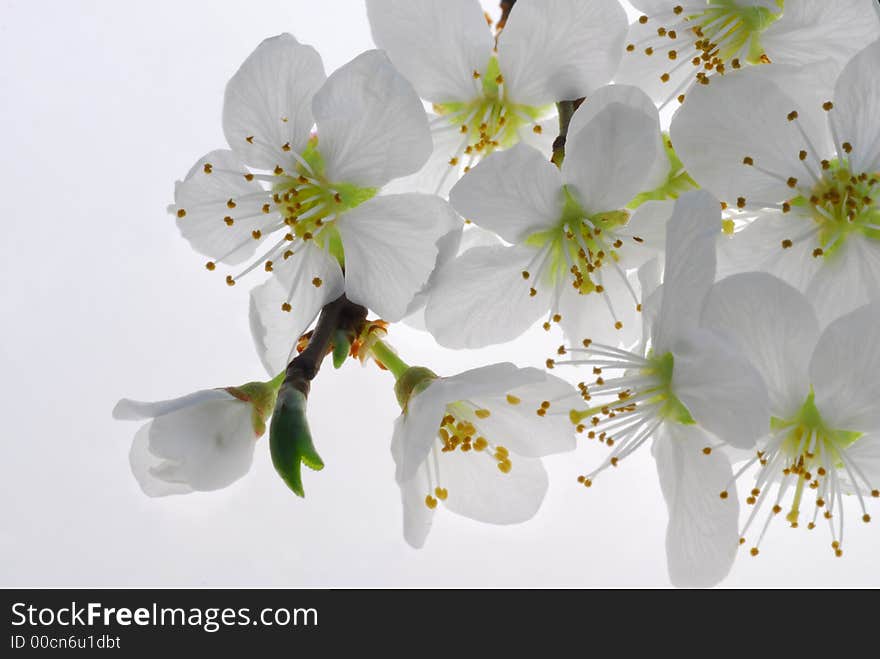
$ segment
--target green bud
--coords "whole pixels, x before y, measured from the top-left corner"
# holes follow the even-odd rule
[[[409,399],[414,395],[424,390],[438,375],[426,367],[414,366],[406,369],[402,375],[397,380],[395,384],[395,394],[402,410],[406,411]]]
[[[334,368],[338,369],[342,366],[349,354],[354,336],[353,332],[343,329],[337,329],[334,333],[332,342],[333,350],[333,362]]]
[[[301,470],[302,463],[316,471],[322,470],[324,464],[314,447],[306,415],[307,398],[305,394],[292,386],[282,384],[270,426],[270,448],[273,464],[278,473],[292,491],[300,497],[304,497]]]

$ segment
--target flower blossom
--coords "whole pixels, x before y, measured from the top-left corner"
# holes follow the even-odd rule
[[[540,507],[548,486],[548,479],[540,457],[574,449],[575,442],[571,425],[565,417],[548,413],[558,401],[572,395],[572,386],[564,381],[535,368],[518,368],[508,362],[475,369],[448,377],[437,377],[429,373],[403,402],[403,412],[396,422],[392,442],[392,452],[396,465],[396,479],[400,486],[404,513],[404,537],[416,549],[423,546],[439,504],[455,513],[478,521],[495,524],[512,524],[529,520]]]
[[[231,150],[216,150],[201,158],[175,190],[175,204],[171,207],[183,235],[195,249],[211,258],[206,268],[251,261],[241,273],[225,277],[229,285],[259,266],[273,275],[252,291],[251,324],[260,357],[272,375],[285,368],[292,345],[325,304],[343,293],[391,321],[400,319],[435,267],[439,240],[460,227],[460,221],[440,198],[421,194],[377,195],[389,180],[418,171],[432,150],[426,115],[413,88],[378,50],[365,52],[326,78],[319,53],[285,33],[262,42],[227,84],[222,123]],[[268,241],[260,256],[253,256]]]
[[[729,75],[707,87],[695,90],[673,120],[671,134],[679,156],[695,180],[735,208],[747,210],[757,218],[729,240],[730,267],[739,270],[765,270],[779,276],[807,294],[824,324],[880,296],[880,167],[880,82],[875,74],[880,64],[880,40],[858,53],[839,74],[831,97],[818,101],[810,87],[785,86],[753,69]]]
[[[554,102],[583,98],[611,79],[621,58],[627,26],[625,12],[616,0],[519,0],[513,8],[500,35],[494,39],[478,0],[367,0],[367,9],[375,44],[387,52],[395,65],[413,84],[423,100],[432,103],[435,114],[431,121],[435,153],[421,173],[399,184],[445,195],[462,171],[466,172],[488,154],[524,141],[538,145],[548,152],[554,137],[550,122],[544,119],[555,113]]]
[[[770,274],[753,272],[731,276],[717,283],[709,293],[702,315],[704,324],[735,341],[762,375],[767,385],[772,423],[770,433],[759,442],[759,450],[737,470],[739,476],[755,464],[759,465],[755,484],[745,501],[752,508],[740,536],[744,545],[762,509],[767,513],[763,523],[754,529],[757,536],[751,543],[750,552],[756,557],[762,540],[773,519],[785,511],[784,519],[794,528],[806,520],[806,528],[813,529],[818,521],[827,520],[831,535],[831,548],[837,556],[843,555],[844,527],[843,494],[854,494],[860,504],[862,521],[871,521],[864,498],[880,496],[880,358],[880,349],[875,338],[880,327],[880,303],[868,304],[833,321],[823,332],[812,305],[802,293]],[[727,497],[726,487],[720,496]]]

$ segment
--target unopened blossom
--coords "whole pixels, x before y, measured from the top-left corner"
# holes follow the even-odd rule
[[[220,489],[226,487],[245,475],[250,468],[257,439],[264,434],[267,420],[272,414],[279,381],[267,383],[250,383],[237,387],[202,390],[179,398],[156,402],[143,402],[126,399],[119,400],[113,411],[114,418],[125,420],[150,420],[137,431],[129,455],[131,469],[141,488],[148,495],[154,497]]]
[[[759,554],[759,546],[774,517],[781,516],[793,527],[805,526],[809,529],[826,522],[830,530],[832,551],[839,556],[843,554],[844,530],[844,494],[856,495],[863,523],[871,521],[865,499],[880,496],[880,349],[876,340],[880,321],[880,304],[868,304],[834,321],[823,332],[810,302],[796,289],[767,273],[749,273],[730,276],[716,284],[709,293],[702,317],[705,324],[735,341],[761,374],[767,385],[773,430],[759,442],[757,453],[738,470],[738,475],[758,464],[757,480],[745,499],[751,511],[742,532],[741,543],[749,543],[752,556]],[[726,487],[720,496],[729,496]]]
[[[757,64],[800,65],[831,61],[839,68],[858,51],[880,36],[880,25],[873,0],[725,0],[632,0],[633,6],[642,13],[631,26],[624,55],[616,81],[642,86],[658,103],[665,105],[676,98],[681,103],[694,84],[708,85],[716,76]]]
[[[437,276],[426,307],[426,326],[441,345],[454,348],[475,348],[516,338],[542,316],[546,318],[545,328],[558,321],[572,342],[598,331],[614,335],[614,342],[638,336],[640,300],[630,274],[662,248],[665,222],[670,212],[657,213],[656,202],[645,203],[634,212],[627,208],[642,191],[653,190],[666,175],[670,165],[663,151],[657,111],[648,97],[636,88],[617,85],[603,87],[573,115],[561,170],[533,147],[523,144],[491,155],[460,180],[450,192],[450,202],[458,212],[478,226],[494,232],[510,245],[478,246],[462,254]]]
[[[880,68],[880,40],[857,54],[840,73],[832,93],[823,100],[814,100],[814,94],[778,84],[755,69],[725,76],[708,87],[695,90],[673,120],[671,134],[678,153],[693,178],[733,207],[754,213],[756,219],[732,237],[729,248],[733,266],[741,270],[766,270],[789,282],[810,297],[823,324],[880,296],[880,123],[880,82],[875,72]]]
[[[367,0],[367,9],[375,44],[386,51],[397,68],[411,81],[422,98],[433,105],[435,114],[431,122],[435,153],[420,174],[400,183],[430,192],[446,193],[462,171],[466,171],[487,155],[525,140],[548,150],[554,137],[555,122],[544,121],[555,113],[554,102],[583,98],[611,79],[620,61],[627,27],[625,12],[616,0],[519,0],[511,11],[503,30],[495,39],[478,0]]]
[[[453,212],[438,197],[415,194],[378,196],[380,189],[392,179],[418,171],[432,151],[426,115],[416,92],[380,51],[365,52],[326,78],[319,54],[287,33],[263,41],[227,84],[222,123],[231,150],[216,150],[201,158],[175,190],[174,212],[181,232],[196,250],[210,257],[206,267],[250,262],[239,274],[225,276],[229,286],[257,267],[273,275],[251,293],[251,326],[261,359],[271,373],[284,369],[293,344],[325,304],[343,293],[391,321],[400,319],[435,267],[438,240],[461,225]]]
[[[668,568],[672,583],[682,586],[710,586],[724,578],[732,565],[738,544],[737,501],[722,501],[717,494],[732,481],[731,463],[721,447],[751,448],[767,431],[770,421],[765,387],[760,376],[732,341],[699,326],[703,301],[715,278],[715,243],[720,227],[720,206],[707,192],[695,191],[680,196],[668,226],[663,285],[645,300],[645,340],[633,352],[587,340],[576,346],[560,348],[560,354],[572,356],[548,362],[552,366],[572,364],[591,374],[578,385],[586,407],[570,405],[569,416],[579,432],[608,446],[612,451],[599,467],[577,480],[590,488],[599,474],[619,463],[652,439],[660,484],[670,513],[666,539]]]
[[[402,400],[403,410],[395,424],[392,447],[404,510],[404,537],[415,548],[423,546],[438,506],[477,521],[495,524],[512,524],[529,520],[540,507],[548,486],[548,478],[540,457],[574,449],[575,441],[571,425],[565,417],[551,413],[559,401],[572,395],[572,385],[536,368],[518,368],[508,362],[475,369],[448,377],[437,377],[423,369],[421,382]]]

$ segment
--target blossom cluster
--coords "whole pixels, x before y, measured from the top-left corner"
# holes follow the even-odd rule
[[[595,493],[608,471],[649,442],[669,515],[666,545],[670,581],[678,586],[711,586],[726,578],[738,552],[756,556],[775,517],[794,527],[828,526],[833,554],[843,556],[845,498],[857,501],[859,521],[870,522],[869,500],[880,496],[880,67],[880,15],[874,0],[630,0],[638,12],[631,25],[618,0],[507,0],[497,25],[476,0],[365,0],[376,49],[358,56],[328,76],[318,52],[288,33],[268,38],[247,58],[226,86],[222,124],[228,147],[204,155],[175,187],[170,214],[209,272],[235,265],[224,280],[231,286],[266,272],[250,293],[250,323],[257,354],[272,378],[149,404],[123,399],[113,412],[117,418],[147,420],[131,446],[131,469],[150,497],[219,489],[244,476],[268,427],[273,464],[290,489],[303,496],[300,466],[323,467],[305,419],[309,384],[326,355],[375,363],[391,374],[401,413],[388,433],[402,501],[404,539],[415,548],[424,545],[438,508],[494,525],[525,522],[539,510],[549,483],[541,458],[589,443],[605,453],[591,469],[573,468],[572,478]],[[537,323],[565,340],[539,368],[497,363],[449,376],[405,362],[386,340],[397,321],[421,328],[449,349],[477,349],[515,339]]]

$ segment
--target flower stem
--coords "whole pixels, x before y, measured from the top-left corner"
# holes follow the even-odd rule
[[[370,348],[373,357],[393,374],[396,381],[411,367],[398,356],[390,346],[381,340],[377,340]]]

